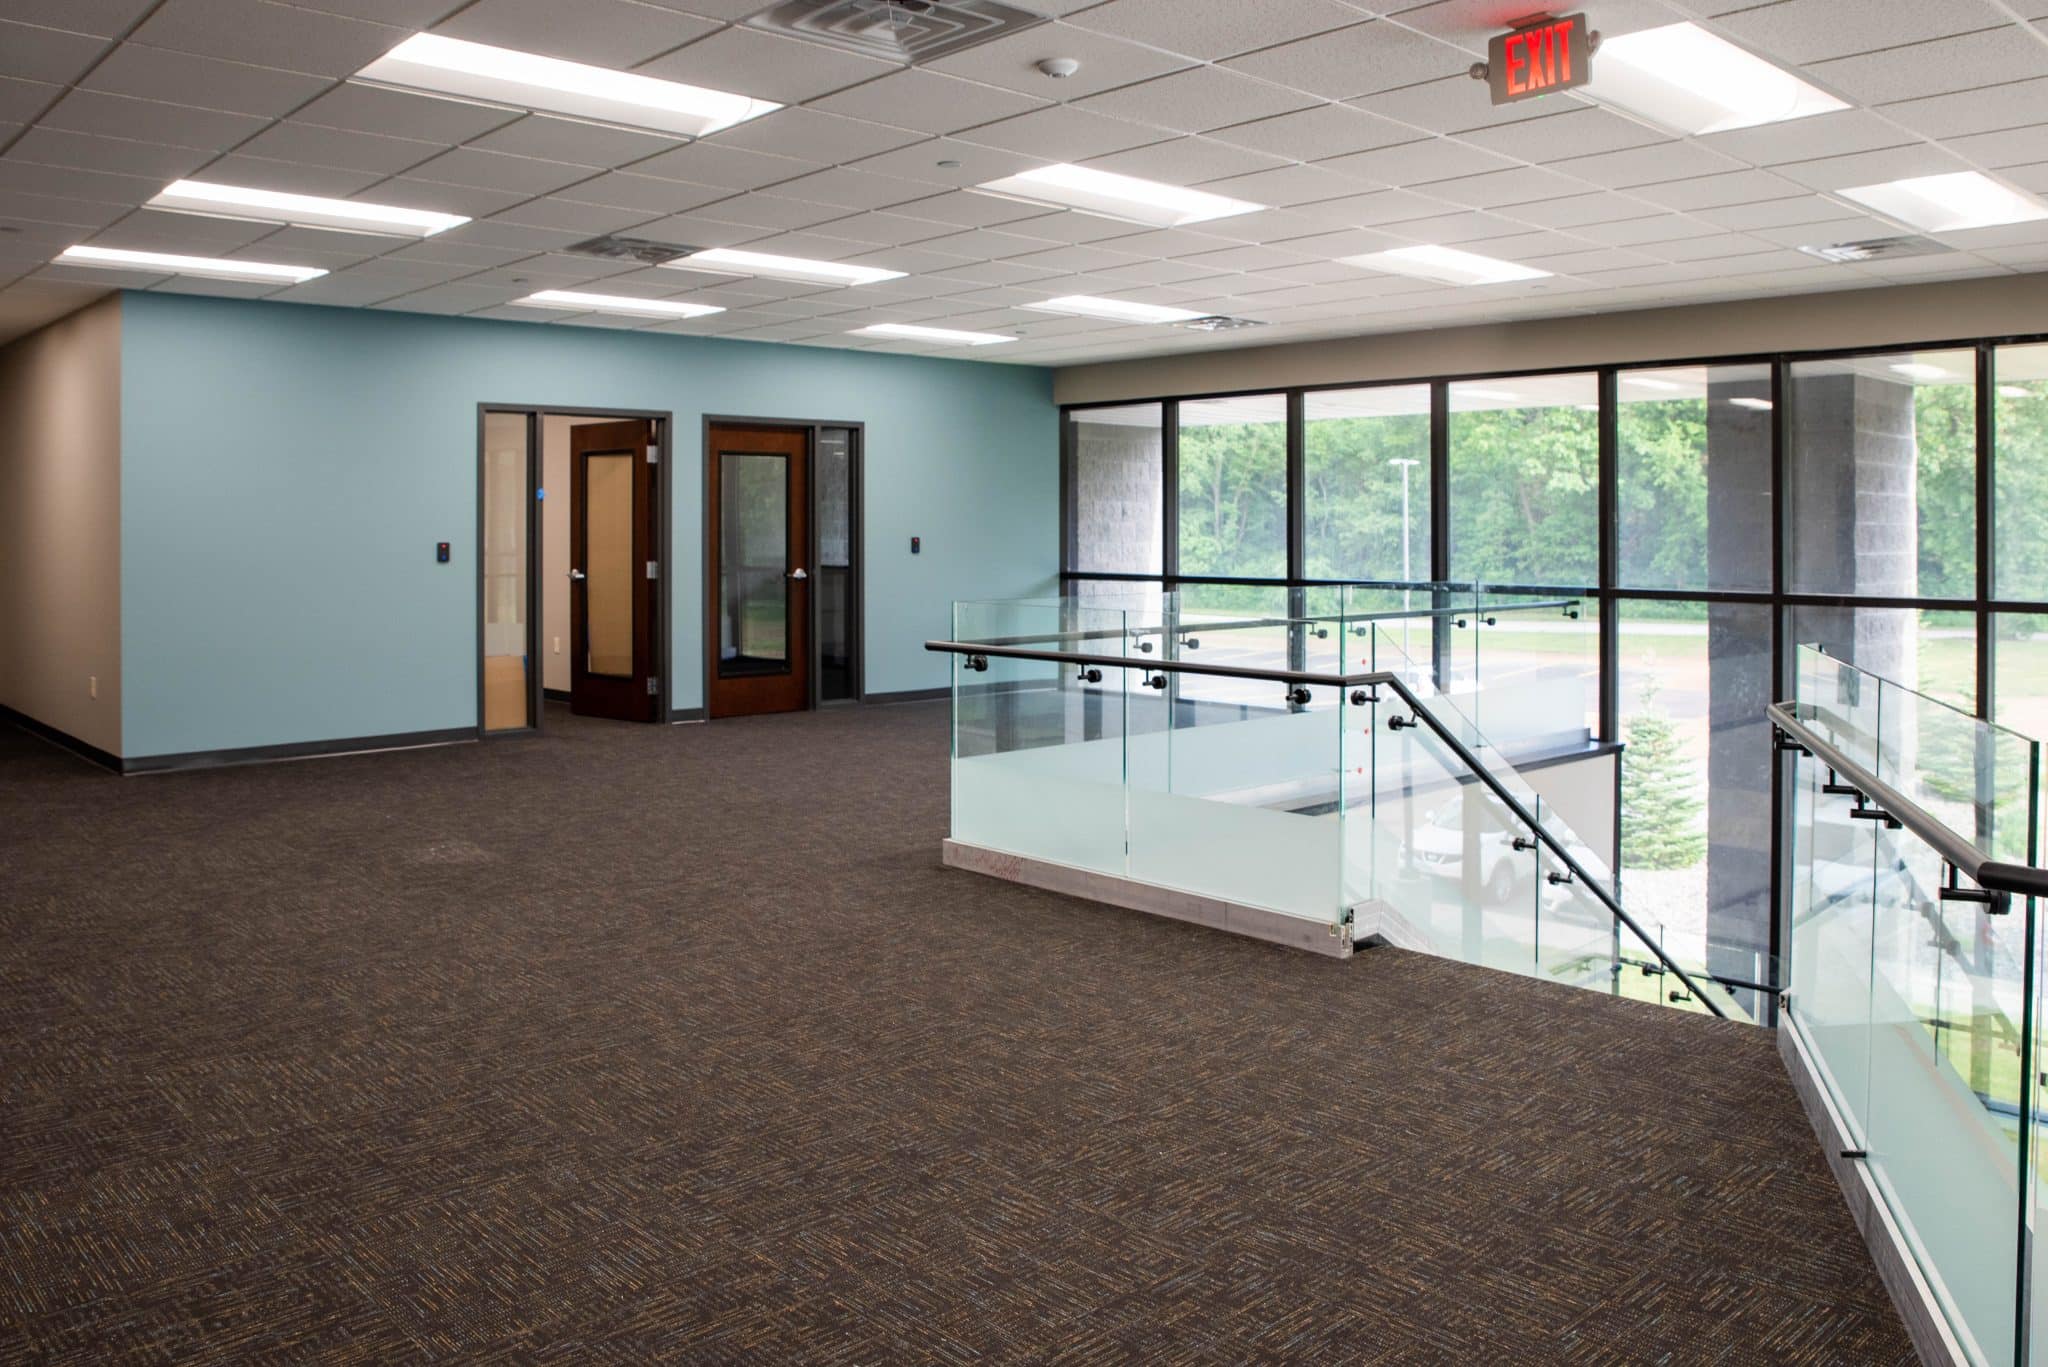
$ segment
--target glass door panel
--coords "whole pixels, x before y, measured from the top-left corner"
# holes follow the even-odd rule
[[[744,677],[789,672],[790,573],[789,542],[789,461],[782,455],[725,453],[721,460],[721,677]]]
[[[633,590],[631,572],[633,549],[633,459],[625,453],[589,456],[584,513],[588,550],[586,670],[592,674],[616,677],[630,676],[634,673]]]
[[[531,460],[530,417],[523,413],[487,413],[484,418],[482,571],[483,577],[482,703],[483,727],[486,731],[519,730],[533,725],[528,575]]]

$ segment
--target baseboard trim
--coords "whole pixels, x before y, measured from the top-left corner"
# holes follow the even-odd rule
[[[0,705],[0,719],[8,722],[43,741],[97,767],[116,774],[122,772],[123,762],[119,757],[6,705]]]
[[[1842,1156],[1856,1145],[1828,1090],[1802,1027],[1787,1002],[1777,1030],[1779,1053],[1880,1277],[1923,1363],[1931,1367],[1961,1367],[1970,1362],[1891,1212],[1864,1161]]]
[[[949,698],[953,692],[950,687],[866,694],[862,701],[874,705],[934,701]]]
[[[120,771],[128,775],[144,775],[218,768],[474,743],[479,739],[474,728],[465,727],[365,737],[137,757],[124,760]]]
[[[951,867],[1130,910],[1207,927],[1329,957],[1349,958],[1354,950],[1348,926],[1320,923],[1304,918],[1019,855],[948,839],[943,844],[943,862]]]
[[[571,701],[572,695],[568,690],[549,688],[543,688],[543,700],[566,703]]]

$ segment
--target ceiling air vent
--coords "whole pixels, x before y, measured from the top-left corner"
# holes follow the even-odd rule
[[[695,247],[609,234],[572,245],[565,249],[568,253],[618,261],[629,261],[658,266],[691,254],[700,249]]]
[[[784,0],[744,21],[751,27],[802,38],[865,55],[903,63],[927,61],[1048,22],[1046,17],[998,0]]]
[[[1211,315],[1186,321],[1178,326],[1197,331],[1214,332],[1266,326],[1263,320],[1254,320],[1223,315]]]
[[[1834,244],[1800,246],[1799,251],[1835,263],[1855,263],[1931,255],[1949,252],[1954,249],[1932,239],[1918,236],[1892,237]]]

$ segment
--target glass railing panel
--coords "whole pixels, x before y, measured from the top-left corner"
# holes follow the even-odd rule
[[[1582,746],[1598,733],[1600,654],[1598,616],[1567,596],[1485,589],[1470,624],[1478,660],[1471,715],[1494,743],[1511,752],[1527,753]]]
[[[1921,1268],[1980,1361],[2012,1362],[2015,1354],[2018,1247],[2024,921],[1974,903],[1940,899],[1942,859],[1912,832],[1878,827],[1869,1027],[1869,1103],[1864,1140],[1871,1176],[1908,1229]]]
[[[1869,1125],[1871,983],[1877,846],[1875,823],[1850,818],[1851,798],[1825,793],[1829,770],[1820,762],[1799,756],[1793,772],[1788,872],[1791,999],[1796,1017],[1854,1135],[1859,1140]]]
[[[1546,808],[1544,824],[1568,844],[1585,851],[1581,863],[1610,893],[1614,887],[1611,832],[1578,831],[1518,766],[1525,759],[1557,759],[1560,752],[1503,747],[1482,730],[1479,721],[1466,710],[1473,700],[1450,697],[1428,683],[1430,672],[1425,664],[1407,655],[1385,623],[1375,627],[1373,669],[1398,674],[1430,711],[1532,815],[1541,805]],[[1548,724],[1537,720],[1526,724],[1530,729]],[[1581,734],[1578,747],[1584,751],[1587,742]]]
[[[1299,592],[1272,585],[1187,585],[1168,595],[1164,607],[1165,620],[1156,639],[1169,657],[1210,666],[1277,671],[1289,669],[1298,641],[1290,599]],[[1234,708],[1244,717],[1271,706],[1273,697],[1283,689],[1276,681],[1184,674],[1171,682],[1176,702],[1198,703],[1207,708]]]
[[[1128,876],[1146,883],[1336,925],[1344,911],[1341,771],[1344,742],[1338,690],[1328,687],[1312,688],[1307,704],[1290,699],[1290,685],[1275,680],[1208,680],[1199,676],[1156,673],[1140,666],[1129,671]],[[1200,685],[1219,682],[1239,685],[1221,699]]]
[[[1795,697],[1798,718],[1852,761],[1873,768],[1877,762],[1877,713],[1879,693],[1877,677],[1868,675],[1810,645],[1798,645],[1795,652]]]
[[[1571,986],[1613,994],[1623,991],[1625,958],[1640,966],[1656,962],[1654,954],[1634,937],[1547,846],[1535,851],[1535,971],[1538,976]],[[1567,846],[1574,860],[1583,864],[1591,851]]]
[[[1865,688],[1875,684],[1881,696],[1873,773],[1992,857],[2020,863],[2034,862],[2037,826],[2033,819],[2039,808],[2037,742],[2006,728],[1987,723],[1947,703],[1888,681],[1864,674]]]
[[[986,669],[975,669],[967,656],[953,654],[952,838],[964,843],[1092,871],[1123,875],[1126,869],[1124,669],[1088,670],[1055,662],[986,657]],[[1124,613],[1073,599],[956,603],[955,641],[1054,643],[1027,647],[1057,649],[1060,641],[1120,640],[1125,632]]]

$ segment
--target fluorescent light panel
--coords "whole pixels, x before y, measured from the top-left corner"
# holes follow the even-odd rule
[[[1168,324],[1190,321],[1207,315],[1195,311],[1130,301],[1084,296],[1065,296],[1022,307],[1029,310],[1139,324]]]
[[[547,290],[513,301],[517,305],[579,311],[593,311],[635,316],[670,319],[698,317],[725,312],[723,307],[672,300],[639,298],[599,293]]]
[[[685,137],[705,136],[783,107],[775,102],[508,49],[429,34],[416,34],[361,70],[356,79],[429,95],[487,102]]]
[[[1679,23],[1606,38],[1599,47],[1591,80],[1581,92],[1687,135],[1709,134],[1803,118],[1846,109],[1849,105],[1787,71],[1691,23]]]
[[[859,335],[974,346],[992,345],[1011,342],[1016,339],[1008,335],[955,330],[906,324],[884,323],[853,330],[849,335]]]
[[[211,214],[278,224],[427,238],[470,221],[468,217],[357,201],[333,199],[182,179],[171,184],[148,203],[151,208]]]
[[[146,272],[264,283],[285,284],[301,283],[328,274],[325,269],[222,258],[202,257],[77,245],[68,248],[56,258],[60,263]]]
[[[1899,220],[1924,232],[1941,233],[2048,219],[2048,204],[2029,194],[2009,188],[1980,173],[1972,171],[1929,176],[1840,190],[1840,194],[1880,213]]]
[[[972,187],[977,191],[1001,197],[1074,210],[1151,227],[1169,228],[1261,211],[1267,206],[1155,181],[1066,164],[1055,164]]]
[[[905,272],[833,262],[805,259],[734,249],[718,248],[700,251],[676,261],[663,263],[665,268],[731,275],[754,276],[836,286],[862,286],[905,277]]]
[[[1409,247],[1339,259],[1340,263],[1368,270],[1396,274],[1461,286],[1500,284],[1550,277],[1550,272],[1447,247],[1430,245]]]

